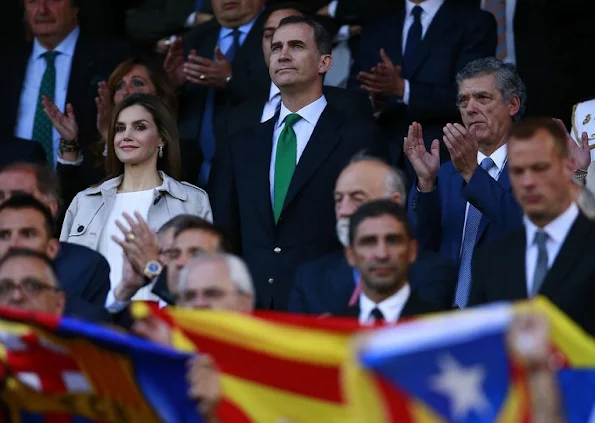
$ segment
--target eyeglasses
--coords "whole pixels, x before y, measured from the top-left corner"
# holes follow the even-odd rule
[[[0,280],[0,298],[9,298],[13,295],[14,291],[18,289],[29,298],[39,296],[42,292],[50,290],[57,292],[61,291],[61,289],[47,284],[34,278],[25,278],[20,284],[16,284],[11,280]]]

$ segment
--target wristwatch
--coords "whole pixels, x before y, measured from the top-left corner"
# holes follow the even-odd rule
[[[574,173],[573,177],[575,181],[581,185],[585,185],[586,178],[588,174],[587,170],[581,169],[576,169]]]
[[[159,276],[163,269],[163,266],[159,262],[155,260],[150,260],[146,265],[143,271],[144,277],[150,280],[151,280],[158,276]]]

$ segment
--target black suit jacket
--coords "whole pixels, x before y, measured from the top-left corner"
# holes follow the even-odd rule
[[[349,266],[343,252],[339,251],[300,266],[297,270],[289,301],[289,312],[308,314],[340,313],[347,306],[355,287],[353,269]],[[434,253],[428,253],[420,256],[416,262],[409,268],[409,282],[412,290],[423,300],[445,310],[452,306],[457,279],[457,273],[455,265],[448,260]]]
[[[363,93],[356,92],[336,87],[324,86],[324,94],[329,104],[341,113],[352,118],[374,122],[372,106],[368,96]],[[260,124],[261,119],[264,106],[268,100],[269,94],[269,90],[254,96],[254,98],[241,103],[229,111],[225,120],[222,133],[223,139],[240,131]]]
[[[419,297],[417,293],[412,291],[400,315],[398,320],[437,312],[446,310],[428,302]],[[340,317],[348,317],[359,318],[360,313],[359,300],[355,305],[346,308],[341,312],[336,315]]]
[[[245,39],[235,57],[232,64],[232,72],[233,76],[226,89],[216,91],[214,108],[213,125],[216,140],[220,141],[222,137],[221,131],[229,108],[242,102],[251,99],[253,95],[268,91],[270,80],[269,74],[264,61],[262,50],[263,15],[261,14],[256,20],[250,32]],[[179,98],[179,128],[182,154],[183,174],[183,179],[195,183],[199,173],[202,157],[199,140],[199,136],[205,104],[207,89],[196,84],[186,83],[182,88]],[[184,44],[185,56],[191,49],[195,49],[198,55],[209,59],[213,58],[221,27],[217,21],[213,19],[190,30],[184,38]]]
[[[584,253],[595,250],[595,223],[589,220],[584,215],[579,214],[565,240],[552,266],[546,275],[539,293],[547,298],[590,334],[595,336],[595,319],[592,314],[595,306],[595,262],[590,255]],[[477,305],[499,301],[510,301],[526,299],[528,295],[526,281],[526,265],[525,258],[526,244],[525,229],[477,250],[474,256],[473,267],[473,281],[469,301],[469,305]]]
[[[109,277],[110,269],[106,259],[100,254],[86,247],[61,241],[59,253],[55,260],[56,267],[61,286],[66,294],[66,305],[65,314],[87,320],[103,322],[111,322],[111,317],[104,307],[107,294],[110,288],[110,281]]]
[[[66,103],[72,103],[79,127],[79,138],[84,159],[81,169],[77,169],[77,177],[75,181],[63,177],[62,195],[65,203],[69,204],[78,191],[87,188],[89,184],[97,181],[95,175],[97,171],[92,165],[92,156],[88,148],[99,139],[96,129],[96,121],[97,113],[95,103],[98,82],[107,80],[114,68],[129,55],[130,51],[125,45],[107,40],[102,40],[88,37],[81,33],[78,39],[72,61],[67,93]],[[14,134],[18,117],[18,113],[21,94],[25,80],[27,67],[32,50],[32,42],[19,48],[10,49],[4,54],[11,66],[0,66],[0,79],[3,83],[3,93],[0,97],[0,108],[3,112],[0,116],[0,143],[5,149],[9,149],[14,140]],[[60,164],[57,169],[60,175]]]
[[[428,148],[434,138],[442,139],[442,128],[446,123],[461,120],[456,106],[457,88],[454,77],[465,65],[475,59],[494,55],[496,47],[496,22],[492,14],[467,5],[456,0],[446,0],[435,16],[417,49],[413,63],[403,67],[401,76],[409,81],[410,89],[410,97],[408,106],[394,98],[380,115],[379,123],[388,133],[393,143],[391,153],[393,161],[400,163],[402,156],[402,143],[410,123],[416,121],[422,124],[425,142]],[[395,65],[403,65],[402,42],[405,10],[397,14],[365,27],[361,37],[360,51],[355,57],[351,86],[359,89],[360,83],[354,78],[359,71],[368,71],[381,61],[379,51],[383,47]],[[448,153],[444,147],[441,158],[448,161]],[[410,181],[413,175],[409,170]]]
[[[340,172],[354,154],[366,148],[372,154],[384,155],[384,142],[374,125],[347,118],[332,107],[327,105],[299,161],[292,178],[278,224],[274,222],[269,179],[273,132],[276,118],[237,134],[230,139],[220,151],[220,156],[213,165],[213,194],[211,198],[215,223],[219,225],[230,234],[236,236],[241,254],[249,266],[256,289],[258,308],[286,309],[295,269],[300,264],[341,248],[336,238],[333,193],[335,181]]]

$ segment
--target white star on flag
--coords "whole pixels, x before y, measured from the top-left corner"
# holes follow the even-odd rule
[[[467,417],[471,411],[476,411],[480,416],[490,409],[490,404],[482,390],[482,384],[486,376],[484,368],[480,365],[465,367],[460,364],[450,355],[444,355],[439,358],[438,363],[441,373],[431,379],[430,383],[431,389],[442,394],[449,399],[451,415],[451,419],[458,421]]]

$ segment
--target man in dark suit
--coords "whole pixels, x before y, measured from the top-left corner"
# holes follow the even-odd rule
[[[445,126],[443,140],[453,160],[440,166],[439,141],[433,140],[430,153],[424,144],[421,125],[414,122],[404,143],[406,153],[417,175],[410,194],[409,211],[422,251],[435,251],[459,264],[459,276],[454,302],[458,307],[464,307],[467,303],[471,281],[471,260],[475,247],[485,245],[521,226],[521,211],[513,195],[508,177],[506,154],[508,133],[514,121],[522,116],[526,99],[524,85],[512,65],[505,64],[494,57],[471,62],[456,76],[459,86],[458,103],[464,126],[457,123]]]
[[[406,214],[406,210],[393,201],[386,199],[369,202],[361,206],[351,217],[349,225],[349,247],[345,250],[350,265],[358,270],[361,276],[361,292],[356,302],[337,315],[356,318],[363,324],[383,322],[392,324],[403,318],[445,310],[422,299],[411,287],[408,281],[408,267],[416,261],[418,247]]]
[[[282,102],[280,112],[276,118],[237,134],[227,142],[215,167],[213,205],[215,223],[238,238],[241,254],[251,270],[256,290],[258,308],[286,309],[295,269],[298,265],[340,248],[335,236],[332,194],[337,176],[343,167],[355,153],[368,148],[372,154],[383,154],[384,144],[374,125],[348,118],[328,105],[322,89],[323,76],[332,64],[330,36],[321,25],[307,18],[292,16],[283,20],[273,35],[270,68],[271,79],[281,91]]]
[[[271,82],[270,89],[254,95],[252,99],[243,102],[230,110],[225,120],[224,133],[228,136],[242,130],[266,121],[274,117],[280,107],[281,101],[280,89]],[[373,113],[370,101],[364,93],[334,87],[324,86],[324,94],[329,104],[340,112],[358,119],[373,119]],[[299,3],[291,2],[283,2],[268,6],[266,10],[262,43],[264,58],[267,68],[269,67],[271,48],[271,38],[280,21],[289,16],[304,16],[305,12]]]
[[[53,228],[53,220],[50,210],[43,203],[28,195],[16,195],[0,204],[0,257],[4,257],[11,248],[25,248],[43,253],[55,263],[61,288],[66,294],[66,312],[71,315],[86,319],[105,321],[110,319],[104,309],[104,303],[109,287],[109,267],[105,261],[99,259],[89,250],[83,247],[66,244],[64,248],[52,232]],[[102,275],[108,279],[97,278]]]
[[[49,163],[53,165],[59,158],[59,135],[45,114],[41,100],[43,95],[52,100],[62,112],[68,103],[72,104],[77,116],[80,140],[97,140],[95,98],[97,94],[97,82],[107,79],[113,69],[128,53],[121,45],[102,40],[90,38],[80,33],[77,16],[79,10],[77,0],[66,0],[58,2],[25,2],[26,18],[34,36],[33,42],[8,48],[2,56],[12,65],[0,67],[0,78],[4,85],[3,94],[0,98],[0,135],[7,146],[15,142],[14,137],[37,141],[43,146]],[[91,156],[87,150],[89,146],[83,143],[82,148],[86,166]]]
[[[593,281],[595,277],[595,263],[587,252],[595,249],[595,223],[586,218],[573,200],[572,178],[574,170],[573,160],[569,155],[565,132],[550,118],[532,118],[517,124],[510,133],[508,156],[510,177],[514,193],[525,214],[523,229],[477,251],[473,264],[473,281],[470,304],[475,305],[498,301],[519,300],[541,295],[546,297],[591,335],[595,335]]]
[[[51,256],[54,260],[59,279],[68,297],[67,310],[72,308],[72,313],[95,320],[105,321],[110,319],[104,309],[105,299],[110,287],[109,276],[110,269],[108,263],[102,255],[85,247],[67,243],[59,243],[53,232],[48,237],[55,240],[56,247],[52,249]],[[32,196],[49,209],[52,217],[52,228],[55,224],[55,219],[59,209],[59,183],[55,174],[48,169],[37,165],[16,164],[3,168],[0,172],[0,203],[8,200],[15,195],[24,194]],[[18,244],[5,246],[5,250],[12,246],[25,246],[31,248],[24,239],[21,244],[17,233],[13,241],[7,240],[2,242],[14,242]],[[26,232],[19,235],[26,238]]]
[[[217,140],[221,139],[220,128],[230,107],[251,98],[255,93],[266,91],[269,85],[268,72],[261,55],[261,45],[263,22],[263,8],[264,0],[240,0],[236,2],[217,0],[212,2],[215,19],[197,26],[186,34],[183,42],[179,39],[174,42],[168,52],[164,66],[170,77],[181,90],[179,98],[179,125],[183,163],[184,179],[205,187],[209,179],[212,161],[217,149]],[[203,157],[201,166],[199,159]]]
[[[442,135],[442,128],[446,123],[457,120],[455,75],[468,63],[475,59],[494,55],[496,46],[496,26],[494,17],[490,13],[471,7],[456,0],[430,0],[418,1],[406,0],[405,8],[402,12],[365,27],[361,37],[359,56],[356,53],[351,85],[366,90],[372,97],[379,114],[379,123],[389,134],[391,142],[391,160],[398,165],[402,166],[402,140],[407,134],[407,128],[414,121],[421,122],[426,130],[424,140],[428,148],[432,139]],[[412,179],[412,169],[406,165],[407,176]],[[449,160],[445,150],[441,160]]]
[[[317,314],[330,313],[335,314],[342,311],[348,303],[356,299],[355,293],[359,288],[360,276],[357,270],[350,267],[344,253],[339,251],[303,265],[297,271],[289,302],[289,311],[298,313]],[[370,201],[381,199],[390,199],[403,207],[406,203],[406,193],[404,177],[397,171],[380,160],[362,155],[357,155],[341,173],[336,182],[334,195],[337,226],[337,236],[345,248],[349,246],[348,228],[350,218],[360,205]],[[446,309],[451,307],[457,279],[456,268],[451,261],[432,252],[427,252],[418,256],[417,260],[409,268],[409,282],[412,290],[426,301]]]

